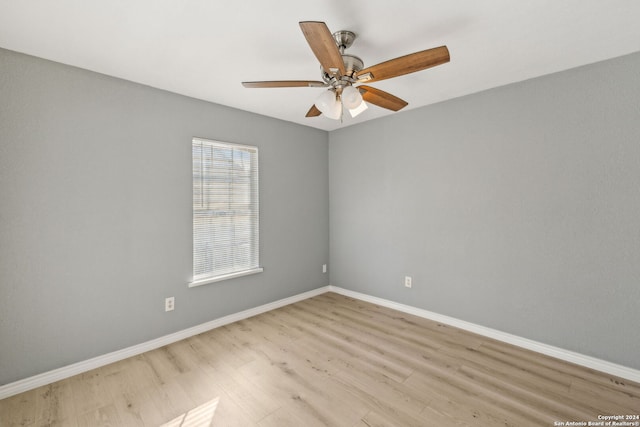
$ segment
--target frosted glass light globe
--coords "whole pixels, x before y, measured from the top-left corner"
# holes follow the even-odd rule
[[[344,107],[348,109],[354,109],[360,106],[363,100],[362,96],[359,91],[359,90],[352,86],[348,86],[343,89],[341,97]]]
[[[327,90],[322,93],[317,99],[315,105],[325,116],[330,109],[335,108],[334,105],[337,101],[335,92],[331,91],[332,90]]]
[[[331,90],[327,90],[320,95],[316,100],[315,105],[326,117],[337,120],[341,117],[342,111],[342,106],[339,100],[338,100],[335,92]]]

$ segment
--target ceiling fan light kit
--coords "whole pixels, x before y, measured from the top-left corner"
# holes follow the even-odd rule
[[[399,57],[367,68],[359,57],[344,53],[356,39],[355,33],[348,31],[339,31],[332,34],[324,22],[304,21],[299,23],[302,31],[313,52],[320,63],[322,81],[268,81],[242,82],[246,88],[309,87],[325,87],[329,89],[322,93],[305,116],[314,117],[321,115],[340,121],[346,108],[353,118],[367,109],[367,102],[394,111],[398,111],[406,106],[407,102],[379,89],[362,85],[355,87],[354,84],[373,82],[404,75],[449,62],[450,58],[447,46],[442,46]]]

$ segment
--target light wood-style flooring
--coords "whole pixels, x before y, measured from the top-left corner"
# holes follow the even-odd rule
[[[294,427],[335,426],[355,427],[378,426],[552,426],[569,421],[598,421],[598,415],[640,415],[640,385],[434,322],[332,293],[328,293],[240,321],[141,355],[0,401],[0,426],[225,426]]]

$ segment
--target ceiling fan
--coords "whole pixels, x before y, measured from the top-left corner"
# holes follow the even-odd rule
[[[323,92],[306,114],[306,117],[314,117],[322,114],[333,119],[341,119],[345,107],[355,117],[367,108],[366,102],[397,112],[409,104],[405,101],[380,89],[361,84],[379,81],[419,71],[449,62],[450,58],[447,46],[442,46],[417,52],[386,61],[370,67],[365,68],[362,60],[356,56],[345,53],[345,49],[349,48],[357,37],[352,31],[339,31],[332,34],[324,22],[304,21],[299,24],[308,43],[320,63],[322,81],[293,80],[277,81],[264,81],[242,82],[243,86],[249,88],[316,87],[329,87],[327,91]]]

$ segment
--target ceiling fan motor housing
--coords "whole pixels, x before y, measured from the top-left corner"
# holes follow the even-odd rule
[[[330,75],[321,65],[321,74],[324,81],[335,88],[340,89],[356,82],[355,75],[356,73],[364,68],[364,63],[360,58],[354,55],[345,54],[344,50],[352,45],[356,38],[356,34],[350,31],[343,30],[333,33],[333,37],[339,49],[345,68],[345,75],[341,76]]]
[[[355,74],[359,71],[364,68],[363,62],[359,57],[352,55],[342,54],[342,58],[344,63],[346,74],[343,76],[333,76],[328,74],[321,65],[322,78],[327,84],[334,85],[334,81],[338,82],[346,78],[345,85],[347,80],[352,83],[356,82],[355,81]]]

